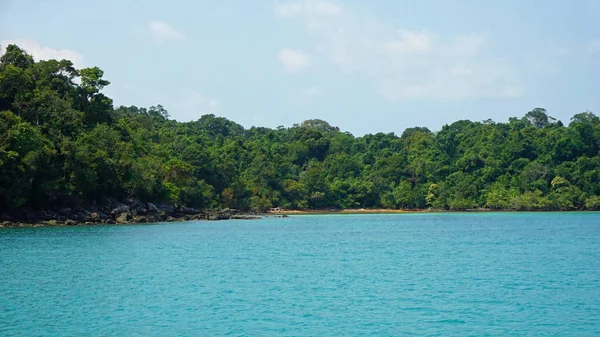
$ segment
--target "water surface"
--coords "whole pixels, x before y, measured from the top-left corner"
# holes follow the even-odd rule
[[[329,215],[307,216],[249,221],[195,222],[171,224],[14,229],[0,229],[0,336],[353,336],[362,335],[385,336],[600,336],[600,213],[533,213],[455,214]]]

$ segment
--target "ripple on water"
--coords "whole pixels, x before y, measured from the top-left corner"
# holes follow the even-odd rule
[[[247,336],[284,335],[294,336],[397,335],[481,336],[488,335],[543,336],[600,336],[600,213],[513,213],[487,214],[407,214],[323,216],[304,216],[262,221],[192,222],[180,224],[17,229],[0,229],[0,336],[68,336],[81,335],[172,336]]]

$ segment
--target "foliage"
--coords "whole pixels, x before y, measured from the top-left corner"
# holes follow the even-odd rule
[[[534,108],[521,118],[511,117],[508,123],[460,121],[444,126],[437,133],[423,127],[408,128],[400,135],[379,133],[356,137],[322,120],[314,119],[286,128],[244,127],[223,117],[204,115],[192,122],[182,123],[171,120],[168,112],[161,104],[148,108],[113,106],[113,101],[101,92],[110,83],[98,67],[75,69],[69,60],[36,61],[16,45],[9,45],[0,60],[0,211],[73,206],[104,202],[108,198],[125,199],[130,198],[203,208],[225,207],[241,209],[279,207],[300,209],[313,208],[390,208],[413,209],[432,208],[458,210],[477,208],[528,210],[559,210],[600,209],[600,118],[588,111],[575,114],[567,127],[549,116],[544,108]]]

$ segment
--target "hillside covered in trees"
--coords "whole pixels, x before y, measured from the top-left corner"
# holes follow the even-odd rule
[[[0,213],[23,209],[56,209],[60,207],[82,207],[111,198],[122,200],[133,198],[205,209],[217,208],[258,209],[281,207],[289,209],[362,208],[444,209],[457,210],[478,208],[528,210],[559,210],[600,209],[600,119],[591,112],[576,113],[566,125],[550,117],[544,109],[536,108],[503,124],[489,120],[479,122],[463,120],[444,126],[437,133],[422,127],[409,128],[400,135],[379,133],[356,137],[320,120],[310,120],[288,128],[243,127],[235,122],[212,115],[203,115],[196,121],[185,123],[170,120],[167,111],[160,105],[147,108],[113,106],[112,100],[100,91],[109,84],[100,68],[75,69],[69,60],[36,61],[16,45],[9,45],[0,60]]]

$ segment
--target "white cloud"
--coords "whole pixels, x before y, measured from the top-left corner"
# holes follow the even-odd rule
[[[145,28],[145,33],[154,41],[158,43],[163,43],[169,41],[184,41],[188,39],[187,35],[181,31],[174,28],[167,23],[162,21],[151,21]]]
[[[296,3],[287,3],[283,4],[279,3],[275,3],[275,11],[279,16],[284,17],[292,17],[301,13],[303,8],[302,4]]]
[[[329,2],[323,1],[315,1],[314,4],[314,12],[320,15],[327,16],[336,16],[341,15],[342,11],[341,7],[338,6]]]
[[[508,58],[492,54],[485,49],[491,38],[485,33],[477,32],[454,36],[443,36],[427,30],[418,30],[395,27],[371,15],[324,0],[306,0],[294,2],[276,3],[274,12],[283,19],[296,20],[306,28],[307,34],[313,38],[316,51],[343,72],[355,74],[370,81],[379,93],[390,100],[429,98],[451,99],[473,97],[508,97],[517,96],[522,93],[522,80],[519,71]]]
[[[386,52],[391,54],[400,53],[425,53],[431,50],[433,36],[423,32],[414,32],[406,30],[398,30],[398,38],[383,44],[383,47]]]
[[[175,93],[165,100],[166,104],[165,105],[172,117],[173,118],[179,121],[191,121],[199,119],[202,115],[216,113],[219,109],[219,104],[217,100],[206,96],[195,90],[189,89],[184,89]]]
[[[275,2],[275,11],[278,16],[283,17],[293,17],[304,14],[307,15],[314,15],[324,17],[335,17],[341,15],[343,11],[341,7],[331,2],[319,0],[305,0],[307,1],[287,2],[283,3],[279,2]]]
[[[297,73],[307,68],[310,64],[310,56],[306,53],[300,50],[296,50],[285,48],[279,51],[278,56],[279,60],[283,66],[285,71],[289,73]]]
[[[168,89],[126,84],[106,87],[105,94],[114,99],[114,105],[118,106],[122,105],[127,106],[134,105],[142,107],[148,107],[159,104],[163,105],[170,115],[172,119],[182,122],[195,121],[205,114],[217,114],[221,109],[221,104],[216,98],[205,95],[199,90],[188,88],[174,89],[170,90]]]
[[[72,61],[76,68],[80,68],[83,67],[83,55],[75,51],[68,49],[56,49],[49,47],[43,47],[34,40],[30,39],[19,39],[17,40],[5,40],[0,42],[1,49],[0,54],[3,54],[7,45],[12,44],[18,45],[22,49],[32,56],[36,61],[54,59],[59,60],[66,59]]]
[[[600,53],[600,39],[596,39],[591,41],[586,45],[586,51],[591,54],[593,54]]]

